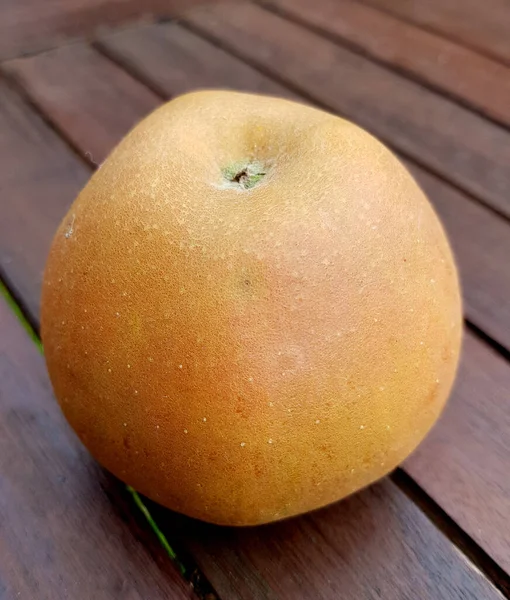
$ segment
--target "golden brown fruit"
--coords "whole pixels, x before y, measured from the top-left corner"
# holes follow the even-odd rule
[[[185,95],[166,104],[142,121],[117,147],[79,195],[56,234],[47,265],[42,304],[42,334],[50,376],[63,411],[80,438],[100,463],[144,494],[173,509],[214,523],[244,525],[273,521],[329,504],[382,477],[409,455],[433,425],[444,406],[456,372],[461,335],[461,306],[456,268],[441,225],[421,190],[393,154],[366,132],[336,116],[286,100],[212,90]]]

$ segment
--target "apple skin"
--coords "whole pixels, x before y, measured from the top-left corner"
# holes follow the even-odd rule
[[[49,374],[63,413],[83,443],[103,466],[148,497],[176,511],[217,524],[250,525],[269,522],[319,508],[355,492],[389,473],[417,447],[437,420],[447,400],[457,371],[463,318],[456,267],[442,225],[415,180],[389,150],[361,128],[334,115],[288,100],[219,90],[187,94],[170,101],[144,119],[121,141],[76,199],[57,232],[46,265],[42,303],[42,335]]]

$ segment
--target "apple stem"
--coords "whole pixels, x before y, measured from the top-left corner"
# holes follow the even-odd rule
[[[223,178],[230,184],[229,187],[233,187],[244,190],[253,188],[266,174],[266,170],[262,164],[256,162],[250,163],[247,162],[243,163],[237,163],[228,167],[223,170]]]

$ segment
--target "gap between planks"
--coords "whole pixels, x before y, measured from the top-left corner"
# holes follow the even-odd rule
[[[128,62],[122,59],[109,49],[110,48],[99,39],[98,39],[91,42],[91,46],[106,59],[130,75],[134,79],[146,87],[163,101],[168,101],[172,99],[172,96],[166,93],[163,88],[157,85],[157,83],[153,82],[150,77],[146,77],[143,73]],[[156,24],[170,23],[174,21],[173,19],[169,19],[163,20]]]
[[[444,534],[457,549],[460,555],[464,557],[480,571],[506,598],[510,598],[510,575],[463,529],[459,526],[433,498],[405,471],[400,466],[389,477],[405,495],[423,512],[430,522]]]
[[[60,127],[54,121],[33,99],[24,87],[12,76],[2,68],[2,64],[0,62],[0,75],[9,88],[15,92],[30,108],[33,112],[37,114],[54,134],[63,140],[66,145],[77,158],[84,162],[86,166],[95,169],[99,166],[93,159],[89,152],[83,152],[79,145],[74,142],[70,136]],[[19,301],[19,305],[23,306],[23,302]],[[30,321],[29,317],[26,318]]]

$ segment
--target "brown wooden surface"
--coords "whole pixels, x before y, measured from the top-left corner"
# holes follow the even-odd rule
[[[159,99],[149,90],[91,48],[83,44],[75,44],[29,58],[13,60],[4,64],[3,68],[27,91],[31,98],[50,119],[55,121],[75,147],[93,163],[100,164],[112,148],[111,133],[103,128],[106,121],[114,131],[125,133],[143,116],[159,105]],[[65,86],[66,81],[73,82]],[[127,95],[129,102],[124,100]]]
[[[200,88],[217,87],[288,97],[292,96],[290,91],[224,51],[176,24],[148,26],[122,32],[102,38],[98,46],[109,54],[165,97],[170,97]]]
[[[510,513],[510,392],[510,365],[485,344],[467,333],[464,340],[463,358],[455,390],[440,423],[432,432],[425,442],[404,466],[407,471],[506,571],[510,573],[510,537],[508,533],[508,517]]]
[[[151,20],[155,17],[167,17],[175,14],[180,10],[209,0],[121,0],[51,0],[46,2],[39,0],[2,0],[0,4],[0,60],[17,57],[29,53],[39,52],[78,37],[88,36],[99,30],[123,23],[133,24],[145,20]]]
[[[505,326],[510,320],[510,271],[506,266],[510,250],[510,240],[507,223],[487,209],[436,177],[415,166],[411,166],[411,170],[432,200],[448,231],[458,258],[464,287],[467,315],[481,328],[510,347],[510,328]],[[116,92],[106,93],[102,86],[92,87],[80,104],[83,122],[95,125],[83,128],[78,118],[68,121],[75,97],[81,96],[82,81],[95,79],[102,80],[106,62],[109,70],[120,69],[97,55],[92,66],[77,59],[84,51],[75,49],[63,49],[57,53],[48,54],[44,59],[62,61],[60,54],[72,50],[73,60],[66,60],[67,71],[47,67],[50,73],[59,73],[50,86],[39,85],[40,89],[49,90],[44,96],[34,95],[34,99],[50,116],[53,122],[73,139],[78,139],[73,127],[84,133],[80,138],[80,153],[93,145],[96,130],[101,130],[102,156],[117,143],[132,123],[109,117],[114,111],[118,96]],[[249,86],[249,78],[254,72],[237,61],[235,69],[221,70],[224,53],[209,52],[208,69],[204,84],[188,62],[178,76],[165,78],[165,65],[170,61],[171,71],[178,69],[179,61],[172,63],[174,44],[170,41],[175,33],[179,44],[184,37],[188,42],[188,53],[202,49],[201,40],[174,25],[144,27],[135,37],[133,32],[123,32],[102,41],[102,47],[115,50],[116,59],[141,73],[165,95],[171,95],[196,87],[211,86],[209,72],[222,74],[216,81],[221,85],[236,87],[236,77],[240,78],[241,86]],[[494,430],[495,441],[490,439],[491,432],[480,422],[480,436],[487,436],[486,448],[494,442],[500,448],[498,468],[489,469],[490,454],[482,453],[478,458],[478,467],[472,473],[468,467],[473,454],[459,442],[456,428],[451,426],[451,420],[439,425],[439,431],[451,456],[464,451],[461,472],[454,472],[459,466],[453,461],[445,461],[443,483],[449,473],[463,483],[464,503],[456,505],[448,495],[449,489],[444,490],[445,503],[437,489],[437,482],[431,479],[430,490],[426,475],[431,469],[423,468],[421,484],[452,517],[460,522],[496,560],[502,560],[502,554],[494,549],[505,547],[505,533],[496,519],[489,535],[478,535],[478,528],[491,521],[500,501],[497,495],[482,505],[478,503],[480,491],[485,486],[494,487],[510,494],[510,487],[501,483],[499,476],[505,461],[510,461],[510,453],[503,453],[505,428]],[[144,116],[149,107],[139,105],[138,84],[127,78],[122,90],[125,111],[134,120]],[[20,80],[29,92],[33,93],[33,78],[41,78],[36,67],[39,58],[32,58],[11,63],[10,72],[17,72],[20,65],[26,77]],[[478,397],[469,395],[471,384],[462,384],[456,393],[453,414],[462,415],[463,406],[477,405]],[[490,370],[506,369],[510,378],[510,369],[485,349],[486,367]],[[496,397],[500,394],[497,383],[488,378],[486,394]],[[470,352],[474,352],[481,346],[472,341],[467,348],[467,361],[471,364]],[[261,81],[269,82],[258,74],[252,81],[256,89],[260,89]],[[487,418],[497,417],[492,404],[487,404]],[[120,77],[110,73],[113,88]],[[60,93],[50,93],[55,87]],[[466,378],[466,368],[460,376]],[[426,445],[424,465],[427,460]]]
[[[383,12],[349,0],[318,0],[309,14],[304,0],[266,0],[316,28],[315,33],[263,8],[239,2],[192,9],[180,24],[160,24],[101,35],[96,48],[81,43],[0,66],[29,99],[30,105],[4,82],[0,84],[0,272],[36,322],[42,266],[53,231],[91,171],[77,153],[91,164],[100,162],[128,129],[163,99],[198,87],[225,87],[296,97],[296,92],[349,117],[375,132],[412,160],[406,163],[432,200],[450,236],[461,269],[467,317],[489,337],[510,350],[510,246],[509,223],[483,202],[510,216],[510,132],[405,77],[404,71],[504,121],[506,81],[496,81],[508,69],[440,36],[407,24],[407,20],[387,16],[387,0],[366,0],[383,6]],[[271,526],[245,529],[218,528],[194,522],[151,504],[158,521],[180,553],[198,565],[222,599],[350,599],[489,599],[502,597],[477,568],[487,573],[510,598],[510,546],[507,533],[510,510],[510,403],[510,366],[506,358],[467,332],[462,365],[454,393],[440,423],[404,467],[421,488],[417,491],[430,516],[444,510],[467,541],[476,568],[396,485],[388,480],[327,509]],[[122,486],[98,467],[66,427],[50,392],[41,358],[0,302],[0,550],[0,598],[66,598],[180,598],[191,593],[137,517],[133,517]],[[454,0],[447,0],[437,14],[448,25]],[[473,23],[476,5],[467,0],[464,21]],[[445,52],[451,65],[433,63],[434,52]],[[397,0],[390,10],[401,11],[412,3]],[[412,10],[423,15],[423,4],[434,7],[440,0],[429,0]],[[486,37],[489,18],[481,16],[479,29]],[[419,38],[413,46],[408,38],[411,28]],[[340,46],[346,42],[356,47],[355,53]],[[500,0],[488,0],[497,12]],[[492,90],[503,90],[498,99],[492,97]],[[83,531],[83,514],[91,528]],[[392,69],[371,61],[371,55]],[[416,164],[425,165],[441,178]]]
[[[422,1],[414,0],[360,0],[366,3],[380,8],[404,19],[440,33],[446,37],[489,54],[502,61],[510,64],[510,13],[507,0],[487,0],[483,2],[476,0],[426,0]]]
[[[147,536],[133,517],[133,507],[122,484],[99,468],[66,424],[52,395],[43,359],[0,295],[0,487],[0,597],[6,600],[26,598],[32,600],[111,600],[115,598],[176,600],[194,597],[190,589],[152,536]]]
[[[67,146],[19,96],[11,91],[5,83],[0,80],[0,154],[2,162],[0,172],[1,205],[0,210],[0,270],[18,297],[22,298],[33,320],[37,320],[39,309],[39,292],[46,255],[57,224],[63,217],[65,211],[88,178],[89,171]]]
[[[405,78],[274,14],[257,6],[234,3],[213,3],[187,13],[185,21],[201,32],[214,38],[216,42],[294,86],[315,100],[356,121],[402,152],[428,166],[438,173],[510,216],[510,132]]]
[[[499,596],[431,523],[391,482],[384,482],[368,489],[342,502],[307,516],[259,528],[237,529],[209,527],[201,524],[181,525],[180,535],[186,548],[192,552],[200,567],[222,598],[246,600],[259,599],[282,600],[410,600],[488,600]],[[157,513],[158,521],[169,531],[175,531],[177,527],[171,515]]]
[[[510,68],[498,62],[432,33],[355,0],[321,0],[313,2],[306,0],[265,0],[264,5],[282,10],[288,15],[350,44],[372,57],[404,72],[472,106],[487,115],[510,125]]]

